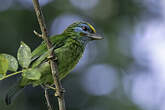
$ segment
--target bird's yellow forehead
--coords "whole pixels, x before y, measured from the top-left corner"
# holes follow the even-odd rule
[[[88,23],[88,26],[92,29],[95,34],[96,32],[96,31],[94,27]]]

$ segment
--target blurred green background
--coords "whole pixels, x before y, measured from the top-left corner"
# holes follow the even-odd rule
[[[96,41],[89,44],[86,49],[83,57],[75,69],[71,72],[72,73],[61,82],[66,90],[65,97],[67,110],[165,110],[165,41],[165,24],[164,20],[165,14],[165,0],[40,0],[48,29],[49,35],[60,34],[67,26],[75,21],[86,21],[92,24],[96,29],[105,39],[101,41]],[[40,31],[36,17],[33,8],[32,0],[0,0],[0,53],[7,53],[16,57],[17,51],[21,41],[23,41],[30,46],[32,50],[38,46],[41,42],[41,39],[34,36],[33,31],[34,30]],[[30,86],[26,87],[23,91],[10,106],[6,106],[4,102],[5,94],[16,80],[18,76],[0,81],[0,110],[46,110],[47,108],[46,102],[44,96],[44,92],[41,87],[34,88]],[[53,91],[48,91],[51,98],[51,103],[56,110],[58,106],[56,98],[53,95]]]

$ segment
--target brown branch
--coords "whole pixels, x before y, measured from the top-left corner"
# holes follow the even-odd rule
[[[59,110],[66,110],[65,107],[65,103],[63,89],[60,81],[58,75],[57,64],[53,61],[53,57],[54,58],[56,57],[54,53],[52,52],[54,51],[50,51],[49,61],[50,63],[52,75],[54,82],[54,83],[56,87],[56,92],[55,94],[57,97],[59,105]],[[48,49],[50,50],[52,46],[52,44],[49,39],[48,36],[48,35],[45,23],[43,14],[42,13],[38,0],[32,0],[33,2],[34,7],[37,17],[40,27],[42,33],[42,37],[45,42],[46,42],[47,46]]]

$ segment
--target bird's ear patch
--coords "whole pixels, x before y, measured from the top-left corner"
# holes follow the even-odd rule
[[[88,25],[92,30],[95,34],[96,32],[96,31],[94,27],[92,25],[88,23]]]

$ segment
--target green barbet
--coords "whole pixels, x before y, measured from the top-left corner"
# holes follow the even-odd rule
[[[60,80],[67,76],[70,71],[74,68],[82,56],[83,53],[87,43],[93,40],[99,40],[103,38],[97,34],[96,35],[96,31],[93,26],[86,22],[75,22],[65,29],[63,33],[62,34],[50,37],[50,39],[53,44],[52,50],[53,50],[57,58],[57,64],[59,75]],[[48,61],[48,57],[49,53],[47,49],[46,45],[43,41],[32,53],[32,62],[30,65],[29,69],[31,68],[35,69],[34,68],[41,73],[41,76],[39,80],[32,80],[22,77],[18,84],[11,88],[8,92],[5,100],[7,105],[11,103],[12,100],[16,93],[17,93],[23,88],[27,85],[31,84],[34,86],[49,84],[53,84],[53,78],[52,78],[50,66]]]

